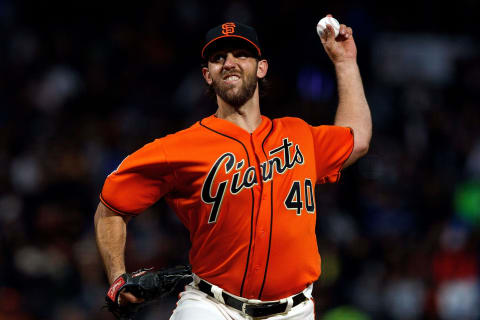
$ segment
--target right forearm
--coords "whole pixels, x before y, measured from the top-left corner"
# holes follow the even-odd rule
[[[95,216],[95,232],[97,245],[103,261],[110,284],[119,276],[125,272],[125,265],[124,256],[126,237],[126,222],[124,218],[112,212],[101,203],[99,203]]]
[[[372,121],[369,106],[365,96],[362,81],[357,63],[353,60],[349,62],[339,63],[335,64],[337,78],[339,101],[335,119],[335,125],[343,126],[352,128],[354,132],[355,142],[356,145],[368,149],[372,133]]]

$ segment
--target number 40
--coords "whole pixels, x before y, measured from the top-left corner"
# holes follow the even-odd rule
[[[293,181],[291,188],[284,202],[285,205],[288,210],[295,210],[297,215],[301,215],[301,212],[303,208],[302,194],[301,181]],[[305,206],[307,213],[314,214],[315,210],[314,192],[312,183],[310,179],[305,179],[304,188]]]

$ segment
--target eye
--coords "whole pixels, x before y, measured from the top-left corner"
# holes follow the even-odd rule
[[[215,53],[217,54],[213,54],[210,58],[210,62],[217,63],[224,61],[226,56],[224,53]]]
[[[247,58],[252,56],[252,55],[248,50],[244,49],[238,49],[233,52],[233,55],[238,58]]]

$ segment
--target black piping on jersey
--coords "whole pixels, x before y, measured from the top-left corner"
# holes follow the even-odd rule
[[[271,182],[270,180],[271,189],[271,193],[270,197],[271,203],[271,207],[270,205],[271,211],[270,227],[269,242],[268,246],[267,259],[264,274],[264,278],[262,284],[259,294],[258,299],[261,300],[261,298],[266,280],[267,273],[269,262],[270,253],[272,236],[273,222],[273,176]],[[268,160],[268,157],[265,151],[264,145],[266,140],[269,136],[273,130],[273,122],[272,120],[272,125],[270,130],[264,139],[262,143],[262,150],[267,160]]]
[[[130,216],[128,217],[136,216],[135,214],[129,213],[119,210],[115,208],[105,200],[101,192],[99,197],[101,201],[107,208],[115,213],[116,213],[122,216]]]
[[[243,290],[245,282],[248,269],[251,250],[252,245],[253,231],[253,226],[254,204],[254,195],[253,188],[251,188],[252,202],[251,212],[250,239],[246,265],[244,274],[240,290],[240,296],[244,295],[243,294]],[[250,168],[250,162],[249,155],[247,149],[243,143],[239,140],[235,138],[222,133],[210,128],[203,124],[202,119],[199,123],[200,125],[209,130],[220,135],[233,140],[241,144],[245,151],[247,156],[248,165]]]

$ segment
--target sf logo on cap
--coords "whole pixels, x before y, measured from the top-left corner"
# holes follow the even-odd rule
[[[229,22],[222,25],[222,32],[224,35],[228,35],[234,33],[236,25],[232,22]]]

